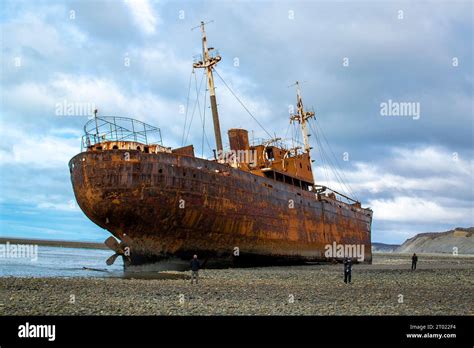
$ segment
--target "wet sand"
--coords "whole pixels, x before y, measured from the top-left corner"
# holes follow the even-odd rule
[[[18,278],[10,277],[0,278],[0,315],[7,315],[474,315],[474,257],[443,255],[419,255],[418,270],[411,271],[410,255],[386,254],[374,254],[373,265],[353,265],[353,284],[344,284],[343,279],[342,265],[320,265],[213,270],[201,269],[199,285],[190,285],[189,272],[160,274],[159,279],[111,278]]]

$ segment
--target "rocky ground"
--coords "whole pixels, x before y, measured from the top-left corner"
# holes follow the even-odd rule
[[[384,254],[374,254],[374,265],[353,265],[353,283],[347,286],[342,279],[342,265],[318,265],[245,269],[201,270],[199,285],[190,285],[189,272],[162,275],[160,279],[100,278],[0,278],[0,315],[7,315],[474,315],[474,257],[426,255],[420,255],[418,268],[414,273],[410,269],[410,255]]]

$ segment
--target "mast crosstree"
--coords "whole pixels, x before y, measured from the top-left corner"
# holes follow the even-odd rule
[[[297,95],[297,113],[290,116],[290,122],[295,121],[300,124],[303,137],[304,145],[304,151],[309,154],[311,147],[309,141],[309,137],[307,125],[307,121],[315,116],[315,113],[311,111],[305,111],[303,105],[301,94],[300,86],[298,81],[294,84],[296,85]]]

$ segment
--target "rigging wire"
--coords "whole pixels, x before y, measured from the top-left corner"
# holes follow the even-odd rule
[[[343,191],[346,193],[343,185],[340,180],[338,176],[334,171],[333,167],[327,154],[322,142],[321,138],[317,129],[316,130],[312,129],[312,131],[316,134],[316,138],[318,143],[318,145],[320,148],[320,154],[327,166],[324,167],[325,175],[327,182],[327,186],[331,185],[330,184],[331,176],[331,171],[335,179],[340,187],[341,191]]]
[[[270,138],[271,140],[273,137],[263,126],[253,115],[245,105],[238,97],[234,92],[224,80],[214,67],[214,71],[224,84],[231,93],[237,100],[247,112],[255,121]]]
[[[316,138],[318,142],[318,146],[319,146],[321,151],[320,152],[321,155],[325,160],[328,165],[328,167],[332,172],[336,180],[340,187],[341,191],[344,191],[345,194],[350,193],[348,192],[347,192],[337,173],[334,169],[334,167],[324,147],[322,142],[322,138],[319,133],[319,131],[317,128],[313,128],[311,124],[310,125],[312,131],[316,134]],[[328,179],[328,187],[329,185],[329,177]]]
[[[189,136],[190,131],[193,119],[195,113],[196,107],[198,103],[199,96],[202,85],[202,83],[204,79],[204,73],[203,73],[199,87],[199,91],[197,91],[196,100],[194,104],[193,111],[191,115],[191,119],[189,123],[188,128],[187,134],[185,139],[185,143],[186,143]],[[196,91],[197,89],[197,84],[196,75],[194,75],[196,83]]]
[[[350,191],[353,196],[358,200],[358,197],[356,196],[345,175],[345,173],[342,169],[337,158],[334,153],[331,146],[326,137],[321,125],[319,125],[319,128],[324,140],[326,143],[333,157],[336,164],[336,170],[338,166],[339,170],[340,169],[339,173],[343,181]],[[315,126],[318,127],[318,125]]]
[[[339,178],[341,183],[343,184],[347,191],[352,196],[357,199],[352,189],[349,185],[344,175],[343,177],[343,172],[340,166],[339,165],[337,158],[331,148],[328,141],[327,140],[321,127],[319,127],[320,134],[321,134],[333,156],[334,160],[334,164],[331,159],[335,173]]]
[[[328,169],[329,165],[327,162],[326,156],[324,150],[324,149],[317,134],[318,133],[313,132],[316,136],[315,138],[317,143],[319,155],[320,161],[321,159],[322,166],[320,166],[322,169],[322,173],[326,181],[326,185],[324,186],[329,186],[330,181],[329,176],[329,171]]]
[[[325,139],[326,143],[330,150],[335,160],[335,163],[338,164],[337,159],[324,134],[321,128],[311,126],[313,125],[310,122],[310,126],[313,132],[317,135],[317,139],[318,143],[321,148],[321,153],[325,158],[338,183],[341,187],[342,191],[345,191],[346,195],[354,197],[357,201],[358,199],[354,193],[351,187],[346,184],[347,179],[344,178],[339,170],[338,171],[337,165],[334,164],[330,157],[326,152],[323,145],[322,140]],[[321,137],[320,135],[321,132]]]
[[[302,135],[299,129],[296,129],[296,124],[295,124],[296,140],[296,144],[294,145],[298,146],[298,144],[302,144],[303,142]]]
[[[204,139],[206,138],[207,143],[210,149],[209,141],[207,140],[207,136],[205,130],[206,112],[206,103],[207,99],[206,98],[208,89],[205,89],[204,98],[203,114],[202,121],[202,140],[201,145],[202,143],[201,150],[202,148],[201,157],[204,157]]]
[[[208,89],[206,87],[204,94],[204,100],[203,113],[202,115],[200,110],[199,108],[199,112],[202,124],[203,124],[202,133],[203,131],[202,140],[202,157],[204,157],[204,139],[205,139],[209,149],[212,153],[212,148],[211,146],[205,130],[205,119],[207,106],[206,101],[207,103],[207,93]]]
[[[207,143],[211,151],[212,151],[212,149],[209,144],[205,130],[205,121],[203,115],[201,112],[201,108],[199,100],[200,89],[200,87],[198,92],[197,79],[195,76],[195,82],[197,98],[197,105],[200,118],[201,122],[203,125],[202,145],[201,149],[202,157],[204,156],[204,138],[206,138]],[[205,88],[204,97],[204,109],[206,106],[206,102],[207,88]],[[203,79],[204,77],[204,72],[203,74]],[[201,82],[202,84],[202,79]],[[204,111],[205,113],[205,108]]]
[[[284,139],[286,139],[288,134],[288,130],[289,131],[291,127],[291,123],[289,123],[287,129],[285,133]]]
[[[184,140],[187,122],[188,112],[189,105],[190,95],[191,88],[192,76],[194,73],[194,68],[193,68],[189,78],[188,90],[186,103],[185,120],[183,130],[183,132],[181,146],[184,146]]]
[[[288,138],[291,143],[290,145],[293,149],[295,147],[294,145],[294,141],[293,128],[291,122],[290,122],[288,126],[287,134],[289,129],[290,133],[290,137]],[[286,134],[285,137],[286,139]]]

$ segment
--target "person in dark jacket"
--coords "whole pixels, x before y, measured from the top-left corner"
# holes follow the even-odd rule
[[[351,283],[352,265],[352,261],[350,258],[346,258],[344,261],[344,282],[347,283]]]
[[[411,268],[412,270],[416,270],[416,266],[418,259],[417,255],[416,254],[415,252],[412,257],[412,264]]]
[[[194,279],[197,285],[198,282],[198,274],[200,267],[200,263],[197,257],[197,255],[194,255],[192,260],[191,261],[191,272],[192,270],[191,279],[191,284],[193,284]]]

